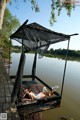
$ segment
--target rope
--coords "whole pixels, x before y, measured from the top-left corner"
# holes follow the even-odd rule
[[[68,42],[66,55],[65,59],[65,63],[63,75],[62,86],[61,93],[61,97],[62,99],[63,90],[65,77],[66,70],[67,62],[68,53],[70,40],[69,38]]]

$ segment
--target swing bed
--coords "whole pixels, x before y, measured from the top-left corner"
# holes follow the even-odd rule
[[[11,75],[10,77],[11,79],[15,79],[15,81],[11,97],[11,101],[14,102],[16,102],[16,105],[19,113],[26,113],[26,114],[38,112],[55,108],[60,107],[60,105],[62,97],[64,82],[66,69],[67,61],[68,52],[70,39],[71,36],[78,35],[77,33],[75,34],[67,35],[60,33],[55,32],[44,27],[36,23],[27,24],[28,20],[26,20],[19,28],[16,32],[11,35],[10,38],[11,40],[15,40],[22,44],[22,51],[18,68],[16,76]],[[29,85],[31,87],[32,91],[36,92],[34,93],[40,93],[38,92],[42,91],[42,86],[46,86],[51,92],[52,88],[50,86],[38,77],[36,75],[36,69],[37,53],[41,54],[43,56],[45,52],[46,52],[50,45],[58,42],[65,41],[65,40],[69,40],[68,41],[67,51],[65,59],[65,64],[64,69],[62,82],[61,93],[59,93],[56,91],[54,92],[54,96],[50,96],[42,99],[31,101],[29,101],[23,102],[19,100],[21,92],[21,87],[22,85],[26,85],[26,89]],[[23,73],[25,62],[25,53],[31,52],[29,51],[33,51],[35,53],[34,58],[32,69],[32,75],[23,75]],[[26,80],[23,79],[26,78]]]

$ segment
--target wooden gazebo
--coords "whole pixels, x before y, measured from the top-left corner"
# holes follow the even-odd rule
[[[71,36],[76,35],[78,34],[67,35],[60,33],[55,32],[44,27],[36,23],[27,24],[28,20],[27,20],[22,24],[17,31],[10,36],[11,40],[15,40],[22,44],[22,52],[19,65],[16,76],[11,76],[11,78],[15,78],[15,82],[12,94],[12,102],[14,102],[19,99],[20,92],[21,86],[23,83],[23,78],[29,78],[31,79],[27,81],[27,80],[25,81],[27,85],[31,86],[33,88],[37,90],[35,91],[41,91],[41,85],[42,84],[45,86],[51,91],[52,89],[50,86],[38,77],[36,75],[36,67],[37,53],[44,55],[44,54],[51,44],[58,43],[56,42],[61,42],[67,40],[69,41]],[[57,92],[54,92],[54,96],[49,97],[42,99],[29,102],[24,103],[22,102],[18,102],[16,103],[18,111],[21,112],[25,112],[30,113],[43,111],[49,109],[55,108],[60,106],[62,95],[64,79],[63,81],[61,90],[61,94]],[[32,69],[32,74],[30,75],[23,75],[23,71],[25,62],[25,52],[31,52],[29,51],[34,51],[35,53]],[[42,83],[41,84],[40,84],[38,83]]]

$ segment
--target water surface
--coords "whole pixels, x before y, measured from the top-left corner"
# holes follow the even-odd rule
[[[63,95],[61,103],[61,106],[58,108],[46,111],[42,113],[42,120],[80,120],[80,62],[76,61],[73,60],[73,61],[68,60],[67,62],[67,66],[64,85]],[[42,59],[38,59],[37,63],[36,74],[38,76],[48,84],[52,87],[52,86],[56,85],[60,85],[59,86],[58,92],[60,93],[61,89],[63,74],[65,61],[61,59],[55,58],[43,57]],[[20,55],[20,53],[12,53],[12,62],[11,67],[10,74],[16,75],[16,73],[18,66]],[[27,54],[26,57],[26,61],[24,70],[24,74],[31,75],[31,73],[32,69],[31,69],[33,61],[34,55],[32,54]]]

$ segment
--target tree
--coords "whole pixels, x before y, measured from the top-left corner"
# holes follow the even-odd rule
[[[17,28],[17,26],[18,28],[20,24],[18,19],[14,16],[12,16],[8,9],[6,9],[4,15],[3,25],[2,32],[0,39],[0,47],[2,47],[4,51],[6,53],[5,51],[8,50],[9,47],[11,43],[10,42],[9,38],[13,31],[14,32]]]
[[[9,0],[0,0],[0,30],[1,32],[3,20],[5,8],[6,8],[6,4],[7,4]]]

